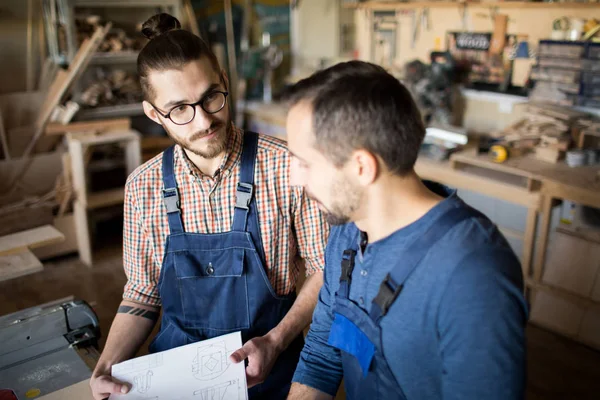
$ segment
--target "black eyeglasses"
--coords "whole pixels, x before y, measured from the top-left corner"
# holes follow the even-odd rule
[[[166,114],[164,114],[160,111],[151,103],[154,108],[162,117],[170,119],[175,125],[184,125],[190,122],[195,118],[196,110],[196,106],[199,105],[207,114],[214,114],[223,109],[226,103],[226,99],[229,93],[222,91],[212,91],[197,102],[192,104],[182,104],[175,107]]]

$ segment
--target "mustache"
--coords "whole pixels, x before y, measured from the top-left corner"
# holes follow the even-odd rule
[[[191,136],[189,140],[192,141],[196,140],[208,135],[210,133],[222,127],[223,123],[214,123],[206,130],[200,131],[193,134]]]

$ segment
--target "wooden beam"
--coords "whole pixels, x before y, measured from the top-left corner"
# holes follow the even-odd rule
[[[540,194],[537,192],[530,192],[525,188],[501,182],[478,175],[450,168],[449,162],[438,162],[419,157],[415,166],[415,170],[420,177],[438,182],[455,188],[469,190],[497,198],[532,209],[538,210],[540,202]]]
[[[0,237],[0,255],[21,252],[23,249],[41,247],[64,241],[64,235],[52,226],[48,225],[43,226]]]
[[[536,282],[540,282],[542,278],[548,244],[549,233],[551,224],[552,208],[556,201],[550,196],[544,196],[542,203],[542,222],[540,236],[537,247],[535,256],[536,256],[533,273],[533,280]]]
[[[49,90],[36,123],[36,131],[31,141],[24,152],[23,157],[27,157],[33,150],[44,130],[45,126],[49,120],[52,112],[59,103],[69,88],[80,75],[88,64],[94,54],[110,29],[112,25],[110,21],[105,27],[101,27],[96,30],[90,39],[85,39],[74,58],[70,64],[68,71],[60,70]]]
[[[45,135],[61,135],[67,133],[71,133],[76,134],[80,132],[101,132],[117,130],[129,130],[131,127],[131,120],[128,118],[119,118],[117,119],[113,119],[93,121],[76,122],[67,124],[50,123],[46,126]]]
[[[34,273],[38,272],[43,270],[43,265],[29,249],[23,249],[17,253],[0,256],[0,281],[3,281]]]
[[[528,209],[523,246],[523,256],[522,263],[523,273],[525,278],[529,278],[531,274],[531,268],[533,253],[537,223],[537,219],[538,215],[537,210],[533,209]]]

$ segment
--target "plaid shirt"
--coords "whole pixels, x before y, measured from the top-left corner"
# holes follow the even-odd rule
[[[299,273],[299,257],[305,261],[307,276],[324,269],[324,251],[329,231],[328,227],[314,202],[309,199],[301,188],[290,186],[289,172],[291,157],[284,142],[276,138],[260,135],[255,170],[255,199],[257,206],[261,237],[265,253],[267,274],[273,287],[279,296],[294,292]],[[169,227],[162,195],[162,153],[141,166],[129,176],[125,188],[124,217],[124,267],[128,280],[125,286],[123,299],[153,305],[162,304],[157,288]],[[174,170],[180,196],[183,224],[186,232],[205,233],[217,233],[229,231],[232,227],[236,187],[239,177],[243,132],[235,127],[229,141],[229,151],[213,177],[203,175],[188,159],[180,146],[175,146],[174,159]]]

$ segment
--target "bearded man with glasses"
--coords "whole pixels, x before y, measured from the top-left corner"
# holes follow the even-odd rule
[[[167,14],[159,14],[148,20],[141,30],[150,40],[138,56],[138,70],[145,100],[143,104],[145,114],[164,128],[176,144],[143,165],[129,176],[125,189],[124,238],[124,267],[127,278],[122,301],[108,336],[107,342],[90,382],[94,398],[100,400],[114,393],[128,393],[130,385],[110,378],[111,366],[134,356],[150,335],[162,310],[161,329],[150,345],[150,352],[162,351],[231,332],[241,331],[244,345],[230,356],[230,362],[247,362],[246,372],[250,399],[284,399],[287,395],[303,344],[302,330],[309,324],[321,285],[328,228],[315,203],[306,196],[302,188],[291,186],[289,174],[291,159],[284,141],[239,129],[232,124],[227,100],[229,81],[210,48],[198,37],[180,28],[179,21]],[[301,261],[305,264],[307,279],[297,297],[295,293]]]

